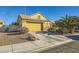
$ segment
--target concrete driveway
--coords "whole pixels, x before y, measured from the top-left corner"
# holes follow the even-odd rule
[[[19,43],[15,43],[7,45],[0,46],[0,52],[23,52],[27,53],[25,52],[30,53],[35,53],[39,52],[50,49],[50,48],[54,48],[54,47],[58,46],[69,43],[69,42],[73,42],[75,40],[73,40],[61,35],[52,35],[50,36],[46,34],[38,33],[38,34],[30,32],[32,33],[29,33],[33,35],[37,38],[41,40],[31,41],[25,41],[25,38],[23,42],[21,40]],[[14,42],[18,40],[16,40],[14,39],[21,38],[21,37],[24,38],[24,35],[21,35],[16,37],[16,35],[12,36],[13,37],[10,36],[11,39],[8,40],[15,40]],[[3,33],[2,35],[4,35]],[[25,36],[26,38],[26,35]],[[6,37],[6,36],[5,35],[5,37]],[[7,42],[7,41],[6,40],[6,42]]]

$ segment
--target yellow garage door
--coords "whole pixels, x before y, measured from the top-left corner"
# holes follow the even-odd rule
[[[41,23],[25,23],[25,28],[26,26],[29,30],[30,31],[41,31]]]

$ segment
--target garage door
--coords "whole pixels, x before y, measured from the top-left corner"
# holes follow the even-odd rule
[[[41,31],[41,23],[25,23],[25,28],[26,26],[29,30],[30,31]]]

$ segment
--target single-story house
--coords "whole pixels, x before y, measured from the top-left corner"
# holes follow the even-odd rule
[[[50,29],[51,25],[51,22],[46,18],[48,17],[46,17],[40,13],[36,13],[32,15],[27,15],[21,14],[18,16],[19,24],[19,26],[28,28],[29,31],[47,31],[49,27]]]

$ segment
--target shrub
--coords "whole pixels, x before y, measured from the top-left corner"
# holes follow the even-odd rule
[[[59,28],[55,27],[51,27],[53,28],[49,28],[48,31],[55,31]]]
[[[68,30],[65,28],[60,28],[55,31],[58,32],[60,34],[64,34],[68,33]]]

